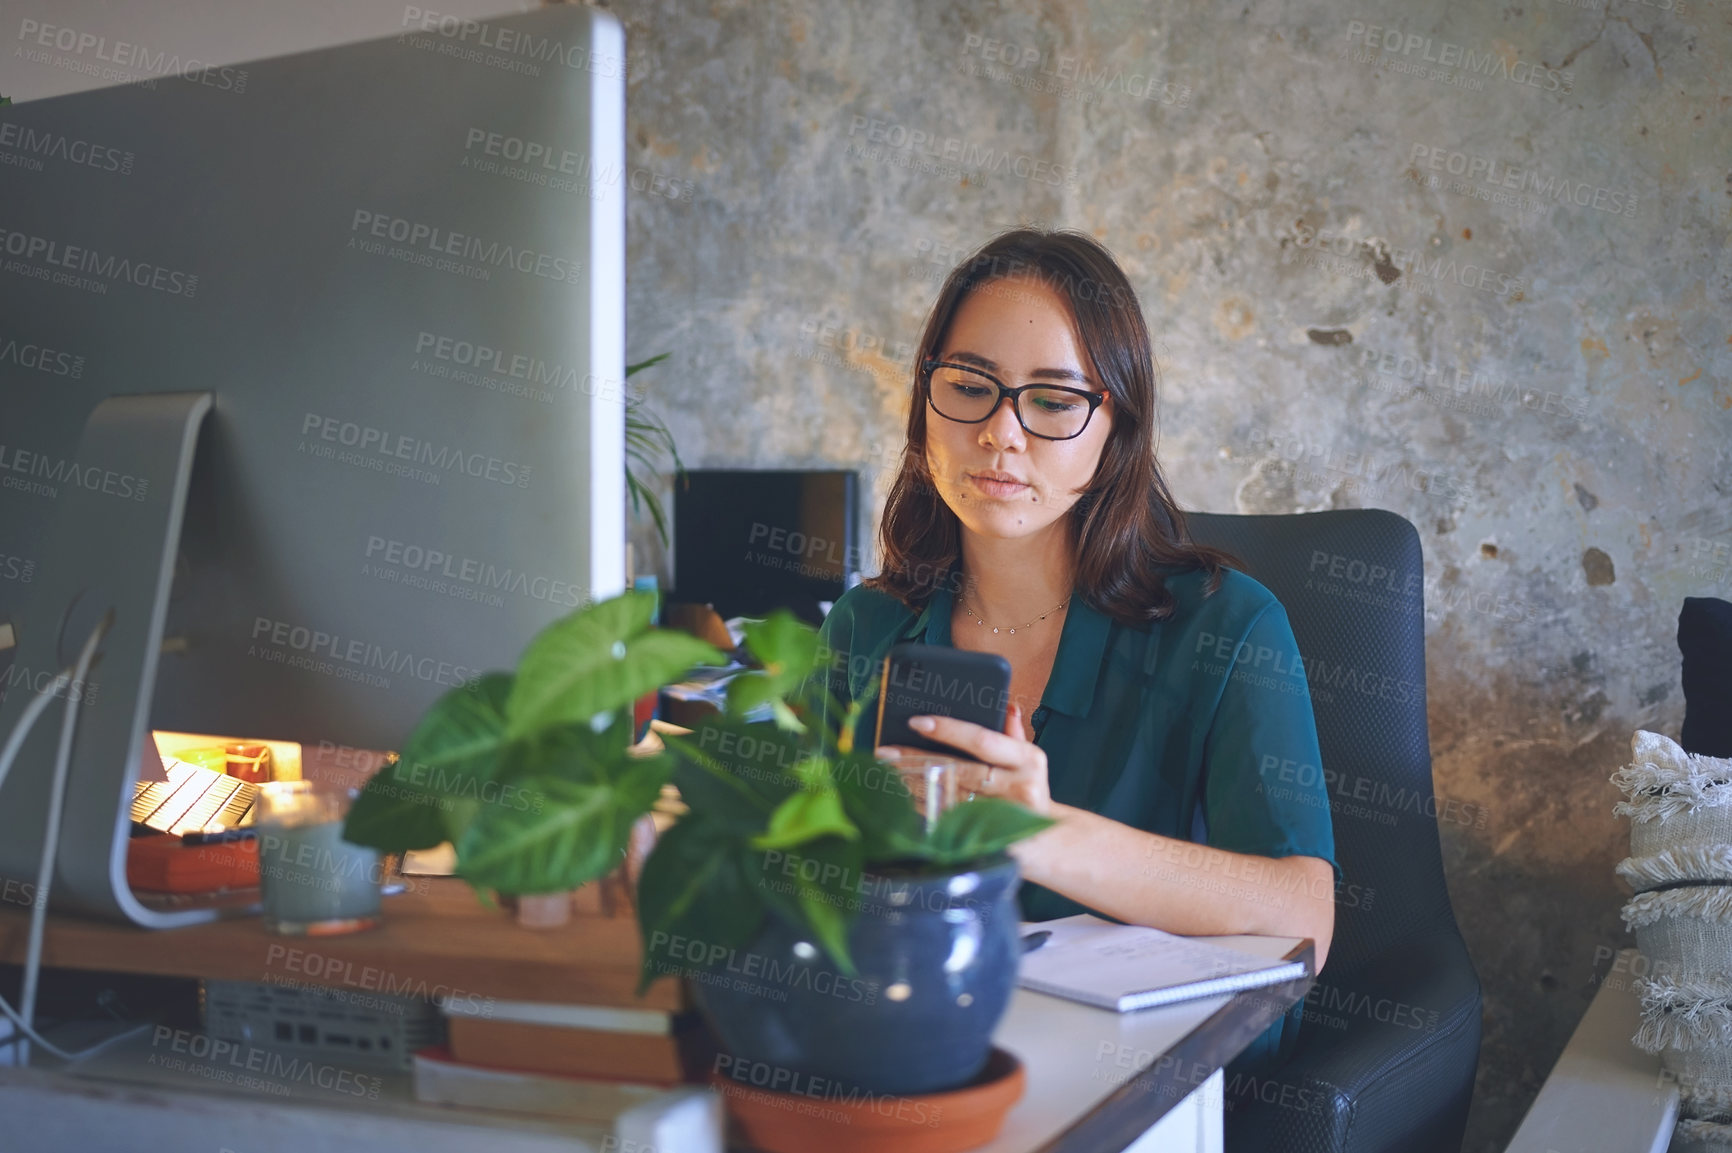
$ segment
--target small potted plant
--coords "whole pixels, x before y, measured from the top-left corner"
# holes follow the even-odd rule
[[[666,514],[653,486],[655,475],[664,456],[671,457],[676,479],[683,478],[685,470],[671,432],[661,418],[648,407],[645,392],[641,388],[628,391],[625,408],[626,450],[626,477],[633,515],[640,515],[643,508],[647,507],[664,552],[669,548]],[[623,377],[628,381],[636,374],[667,359],[671,354],[663,353],[626,367]]]
[[[990,1053],[990,1038],[1014,988],[1018,952],[1017,869],[1006,848],[1050,823],[1018,805],[989,797],[954,806],[927,829],[896,769],[851,746],[851,733],[867,701],[840,708],[827,689],[825,654],[815,630],[783,611],[747,627],[746,648],[760,666],[733,679],[724,711],[647,757],[629,750],[629,707],[635,697],[723,654],[693,637],[652,627],[653,597],[629,592],[556,621],[530,644],[515,674],[493,673],[441,697],[411,736],[399,760],[370,781],[348,817],[345,838],[389,852],[454,842],[458,874],[477,887],[516,893],[560,891],[602,876],[619,866],[632,828],[672,783],[682,810],[643,864],[635,905],[644,950],[640,990],[662,977],[689,977],[697,1003],[732,1058],[791,1075],[826,1077],[870,1093],[923,1094],[957,1087],[979,1075]],[[767,708],[772,721],[747,722]]]

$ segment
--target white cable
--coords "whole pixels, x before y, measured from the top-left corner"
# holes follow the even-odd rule
[[[50,1055],[68,1062],[76,1062],[94,1055],[104,1049],[148,1030],[152,1026],[143,1024],[110,1037],[85,1049],[68,1053],[45,1039],[35,1029],[25,1025],[20,1014],[4,999],[0,997],[0,1012],[10,1019],[28,1041],[32,1041]],[[19,1060],[21,1065],[28,1061],[28,1049],[25,1040],[0,1041],[0,1047],[15,1045],[19,1048]]]
[[[64,803],[65,787],[75,737],[78,712],[96,650],[114,618],[110,609],[91,631],[79,655],[67,696],[53,774],[36,889],[21,996],[23,1026],[33,1027],[42,948]],[[28,1064],[28,1042],[20,1045],[21,1063]]]
[[[25,708],[11,736],[4,747],[0,749],[0,786],[4,782],[15,756],[39,715],[52,703],[53,695],[69,683],[72,673],[70,668],[61,671],[45,690],[36,694]]]
[[[57,676],[28,702],[4,747],[0,749],[0,786],[3,786],[18,752],[42,713],[51,705],[56,695],[71,682],[73,671],[69,668],[61,670]],[[33,1039],[53,1053],[55,1048],[39,1036],[28,1021],[0,997],[0,1009],[21,1031],[23,1038],[9,1043],[15,1045],[19,1064],[29,1064],[28,1040]],[[47,905],[39,889],[33,891],[33,904]]]
[[[142,1030],[143,1025],[71,1054],[46,1041],[33,1027],[34,1008],[47,910],[67,774],[83,687],[97,647],[113,620],[112,610],[91,632],[73,669],[64,669],[27,704],[4,748],[0,748],[0,786],[4,781],[29,732],[58,692],[70,685],[79,685],[79,692],[68,694],[52,783],[43,852],[32,902],[32,920],[24,976],[22,1014],[0,997],[0,1010],[20,1029],[24,1039],[15,1042],[20,1064],[29,1064],[29,1041],[34,1041],[50,1054],[68,1062],[80,1060]]]

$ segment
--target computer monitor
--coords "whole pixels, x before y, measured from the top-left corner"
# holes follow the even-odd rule
[[[115,610],[98,669],[85,687],[53,896],[64,908],[162,926],[207,915],[147,910],[125,885],[127,806],[151,727],[395,749],[435,698],[481,671],[510,667],[540,627],[624,586],[624,35],[613,15],[564,4],[481,23],[425,19],[392,38],[10,106],[0,116],[0,478],[0,637],[14,636],[0,736],[10,731],[30,694],[70,662],[102,613]],[[0,791],[0,877],[35,876],[58,724],[48,714]]]
[[[784,606],[812,624],[821,623],[826,606],[859,581],[861,564],[856,538],[858,475],[851,471],[781,470],[691,470],[675,481],[673,597],[683,602],[711,604],[721,617],[760,616]]]

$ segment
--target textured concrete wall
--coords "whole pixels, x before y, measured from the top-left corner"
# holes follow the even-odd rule
[[[1373,2],[1171,6],[1094,2],[744,4],[617,0],[639,61],[631,82],[629,158],[647,175],[631,209],[629,322],[633,355],[672,350],[651,389],[692,466],[856,466],[869,478],[873,531],[904,422],[908,354],[940,275],[997,227],[1031,220],[1088,230],[1118,254],[1142,295],[1163,373],[1162,456],[1179,498],[1192,508],[1263,513],[1380,505],[1410,518],[1422,537],[1431,731],[1450,891],[1486,989],[1486,1039],[1467,1149],[1500,1150],[1584,1009],[1622,935],[1612,866],[1627,847],[1607,780],[1638,726],[1676,733],[1682,714],[1674,625],[1684,595],[1732,595],[1732,259],[1726,248],[1732,208],[1732,8],[1723,0],[1523,0],[1517,5]],[[666,563],[640,528],[643,568]]]

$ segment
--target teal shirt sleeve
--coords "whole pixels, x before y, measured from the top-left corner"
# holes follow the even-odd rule
[[[1210,656],[1231,662],[1205,741],[1203,809],[1208,845],[1225,850],[1274,858],[1302,855],[1328,860],[1335,869],[1333,831],[1312,706],[1298,648],[1284,609],[1272,598],[1235,642],[1219,637]]]
[[[1235,642],[1216,638],[1212,658],[1231,662],[1205,742],[1203,808],[1208,845],[1225,850],[1274,858],[1303,855],[1330,861],[1337,882],[1342,874],[1335,860],[1332,822],[1312,707],[1304,667],[1284,608],[1272,598]],[[1267,1071],[1284,1063],[1294,1049],[1302,1023],[1305,1003],[1302,999],[1245,1049],[1228,1067],[1235,1074]]]

